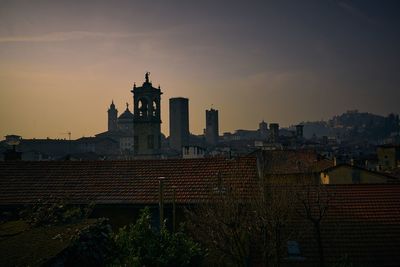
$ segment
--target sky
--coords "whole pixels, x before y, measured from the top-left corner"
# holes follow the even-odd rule
[[[205,110],[213,107],[219,110],[220,133],[242,129],[257,129],[259,121],[274,122],[286,127],[299,122],[326,119],[352,109],[385,115],[391,112],[400,113],[400,15],[400,1],[347,1],[343,0],[287,1],[209,1],[165,0],[127,1],[59,1],[55,0],[41,1],[0,0],[0,135],[17,134],[25,138],[67,138],[70,131],[73,139],[85,136],[92,136],[107,129],[107,109],[113,99],[120,114],[124,111],[128,101],[132,110],[132,87],[134,82],[139,85],[143,83],[146,70],[151,73],[150,80],[162,89],[162,133],[169,135],[168,99],[172,97],[189,97],[190,132],[200,134],[205,126]]]

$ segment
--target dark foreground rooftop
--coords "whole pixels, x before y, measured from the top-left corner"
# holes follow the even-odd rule
[[[204,200],[211,189],[215,187],[222,181],[233,184],[243,192],[254,182],[257,174],[256,159],[252,157],[235,159],[214,158],[194,159],[143,160],[123,161],[53,161],[31,162],[0,162],[0,205],[34,203],[39,199],[43,200],[57,198],[66,198],[73,203],[83,203],[92,202],[106,204],[120,203],[137,204],[158,203],[159,178],[164,177],[165,198],[169,200],[172,196],[172,189],[176,187],[176,203],[194,203]]]

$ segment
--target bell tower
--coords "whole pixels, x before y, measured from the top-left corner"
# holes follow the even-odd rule
[[[116,109],[114,104],[113,101],[112,102],[107,112],[108,112],[108,131],[116,131],[117,129],[117,122],[118,110]]]
[[[134,153],[137,157],[150,158],[160,156],[161,142],[161,95],[162,93],[160,87],[156,88],[153,87],[149,79],[150,72],[145,72],[145,80],[142,86],[137,88],[135,83],[132,92],[133,93],[134,113]]]

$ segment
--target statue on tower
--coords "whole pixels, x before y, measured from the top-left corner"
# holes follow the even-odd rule
[[[150,72],[146,72],[145,75],[145,82],[148,83],[149,83],[149,78]]]

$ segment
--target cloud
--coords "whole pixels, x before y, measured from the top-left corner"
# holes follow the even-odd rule
[[[72,31],[68,32],[55,32],[46,34],[38,35],[13,36],[6,36],[0,37],[0,43],[23,42],[58,42],[88,38],[128,38],[133,36],[133,34],[127,33],[119,33],[111,32],[113,33],[100,32],[78,31]]]

